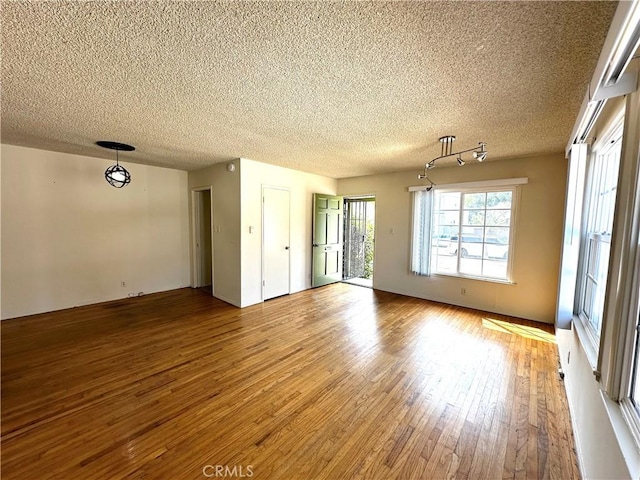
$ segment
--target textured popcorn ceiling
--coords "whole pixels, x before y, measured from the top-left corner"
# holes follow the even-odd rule
[[[2,142],[113,159],[113,153],[93,145],[99,139],[135,144],[136,152],[122,154],[123,161],[191,170],[241,157],[335,177],[422,168],[425,162],[440,154],[439,135],[456,134],[455,149],[472,148],[480,139],[488,143],[489,160],[564,150],[616,5],[612,2],[355,2],[351,3],[271,2],[2,2]]]

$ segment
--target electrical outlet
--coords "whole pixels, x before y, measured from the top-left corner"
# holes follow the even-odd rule
[[[461,295],[466,295],[466,288],[461,288]]]
[[[126,283],[125,281],[121,281],[121,287],[126,287]]]

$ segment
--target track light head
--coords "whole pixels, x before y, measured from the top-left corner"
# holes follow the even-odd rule
[[[480,150],[479,152],[474,152],[472,156],[480,162],[481,162],[485,160],[487,155],[487,152],[485,148],[487,143],[483,142],[479,142]]]
[[[478,152],[473,152],[473,157],[479,161],[479,162],[483,162],[486,158],[487,156],[487,152],[485,151],[482,151]]]
[[[457,162],[459,166],[461,166],[465,165],[466,162],[459,156],[457,159]]]

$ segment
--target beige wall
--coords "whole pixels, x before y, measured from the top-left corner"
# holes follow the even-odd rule
[[[290,292],[294,293],[311,287],[312,242],[311,238],[312,220],[312,193],[336,194],[337,181],[330,178],[266,164],[246,159],[241,159],[242,218],[241,223],[242,265],[242,307],[262,302],[262,186],[282,187],[290,190],[290,253]],[[251,234],[250,227],[255,227]]]
[[[193,239],[193,219],[191,213],[192,189],[211,186],[213,195],[213,222],[214,228],[213,239],[213,284],[214,296],[236,306],[241,306],[240,235],[241,198],[240,191],[241,166],[238,159],[231,163],[236,167],[234,172],[229,172],[225,163],[215,165],[196,171],[190,171],[188,175],[189,197],[189,231]],[[193,263],[194,258],[193,243],[189,242],[190,249],[192,284],[194,272]]]
[[[261,194],[263,185],[289,188],[291,192],[291,293],[310,288],[312,193],[377,194],[375,288],[549,322],[553,322],[566,162],[557,156],[529,158],[432,170],[436,184],[527,176],[530,183],[522,187],[514,260],[514,286],[449,277],[416,277],[409,273],[411,198],[406,187],[418,184],[414,171],[337,180],[243,159],[235,161],[237,171],[229,173],[224,163],[189,173],[179,171],[129,164],[134,181],[124,189],[113,189],[103,179],[103,172],[111,161],[12,146],[2,146],[2,261],[2,319],[124,297],[130,292],[152,292],[189,285],[192,260],[191,188],[213,186],[214,211],[214,295],[238,307],[262,301]],[[468,294],[459,294],[463,286]]]
[[[517,216],[512,285],[436,275],[429,277],[414,276],[409,272],[411,233],[411,196],[406,187],[423,184],[416,177],[419,170],[388,174],[342,179],[338,180],[338,195],[376,194],[376,235],[374,277],[374,288],[382,290],[510,315],[550,323],[554,322],[560,251],[562,236],[562,220],[566,175],[566,163],[562,154],[545,156],[470,164],[463,167],[439,167],[430,171],[430,176],[436,184],[441,184],[522,177],[528,177],[530,183],[522,186]],[[463,287],[467,295],[460,294]]]
[[[2,319],[10,318],[126,297],[129,292],[148,293],[178,288],[189,284],[188,243],[187,172],[125,163],[132,176],[132,183],[121,190],[111,187],[104,179],[104,171],[114,161],[7,145],[1,145],[2,193]]]

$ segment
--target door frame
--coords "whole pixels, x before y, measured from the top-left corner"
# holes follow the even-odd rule
[[[213,208],[214,204],[213,187],[211,185],[207,186],[195,187],[191,189],[191,198],[192,240],[191,244],[193,253],[192,258],[191,288],[197,288],[201,286],[202,278],[200,267],[200,260],[197,246],[198,234],[201,228],[200,225],[199,204],[197,201],[198,193],[205,191],[210,191],[210,221],[211,253],[211,276],[212,296],[215,290],[214,273],[214,225],[213,221],[214,217],[214,212]]]
[[[264,184],[261,187],[261,200],[262,198],[261,219],[261,301],[264,302],[265,298],[264,292],[265,288],[265,240],[264,236],[265,228],[265,190],[269,189],[287,191],[289,194],[289,209],[288,242],[289,247],[288,251],[289,259],[288,284],[288,294],[291,294],[291,189],[288,187],[277,186]]]
[[[371,194],[344,195],[344,207],[343,205],[344,213],[344,222],[346,227],[347,219],[346,205],[348,200],[359,201],[357,200],[373,202],[375,206],[377,201],[375,192]],[[377,224],[376,220],[377,216],[377,208],[375,208],[373,217],[374,229],[374,241],[373,270],[375,273],[375,261],[376,255],[375,240],[377,236]],[[345,258],[345,250],[347,245],[346,234],[346,228],[344,229],[345,233],[343,239],[343,263]],[[343,267],[343,280],[346,280],[344,265]]]

